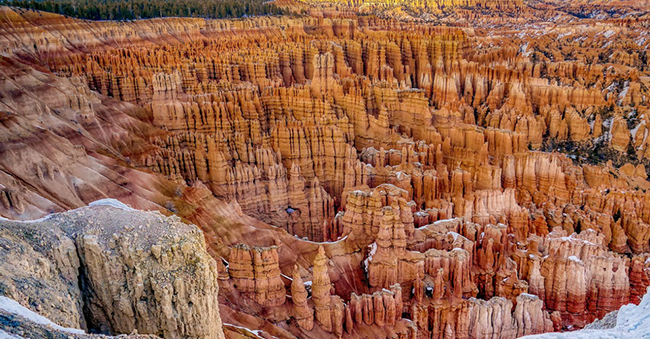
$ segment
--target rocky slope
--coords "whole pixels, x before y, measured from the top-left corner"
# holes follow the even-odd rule
[[[177,217],[167,218],[157,212],[143,212],[125,208],[123,204],[109,199],[86,207],[28,222],[0,220],[0,231],[2,235],[0,289],[3,295],[63,326],[81,329],[91,333],[128,334],[133,332],[157,335],[167,338],[224,338],[219,312],[216,262],[206,253],[204,240],[199,228],[181,223]]]
[[[129,22],[88,22],[37,12],[2,8],[0,18],[0,201],[0,215],[12,219],[33,219],[111,196],[136,208],[176,214],[202,228],[208,252],[217,260],[220,311],[226,337],[252,336],[277,337],[505,338],[579,328],[628,303],[639,303],[650,282],[650,205],[648,117],[647,20],[642,12],[627,17],[579,18],[558,9],[528,6],[517,18],[456,9],[435,24],[356,12],[344,6],[309,5],[288,1],[281,4],[308,13],[302,16],[249,18],[244,20],[158,19]],[[111,329],[123,320],[99,317],[91,322]],[[175,330],[147,320],[152,333]],[[96,303],[110,304],[98,293]]]

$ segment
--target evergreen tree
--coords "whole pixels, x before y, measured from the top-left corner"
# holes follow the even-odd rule
[[[265,3],[267,0],[175,0],[171,1],[161,0],[0,0],[3,4],[24,8],[46,11],[79,18],[95,20],[126,20],[173,16],[186,17],[221,18],[233,18],[247,16],[266,15],[270,14],[279,15],[284,13],[282,9],[272,4]]]

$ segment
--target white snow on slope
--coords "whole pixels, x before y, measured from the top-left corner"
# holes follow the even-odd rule
[[[612,30],[605,31],[603,35],[607,38],[609,38],[616,34],[616,32]]]
[[[58,325],[46,318],[24,307],[17,302],[9,298],[0,295],[0,309],[5,311],[22,317],[28,320],[38,324],[50,327],[53,329],[70,333],[79,334],[86,334],[83,330],[71,328],[66,328]]]
[[[22,337],[14,334],[8,333],[0,329],[0,339],[26,339]]]
[[[550,333],[538,335],[526,336],[521,338],[534,339],[628,339],[635,339],[650,338],[650,288],[638,306],[631,304],[625,305],[619,310],[615,327],[610,329],[592,329],[561,333]]]
[[[264,339],[262,338],[265,338],[260,335],[264,332],[260,330],[253,330],[245,327],[234,325],[235,324],[223,323],[224,327],[230,326],[231,327],[243,330],[248,333],[253,335],[257,338]]]
[[[127,211],[134,211],[134,209],[127,205],[115,199],[102,199],[90,203],[87,205],[92,206],[108,206],[116,208]]]
[[[115,199],[101,199],[95,201],[88,204],[88,206],[107,206],[119,209],[126,211],[136,211],[133,208]],[[20,220],[23,222],[35,223],[42,222],[52,217],[51,213],[40,218],[31,220]],[[0,220],[7,221],[17,221],[15,220],[8,219],[0,216]],[[75,209],[70,211],[76,211],[76,210],[85,208],[85,206]]]

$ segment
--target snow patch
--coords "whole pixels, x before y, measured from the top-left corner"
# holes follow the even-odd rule
[[[581,262],[581,260],[575,256],[569,256],[568,259],[569,260],[577,262]]]
[[[642,125],[645,125],[645,121],[643,121],[640,123],[635,127],[631,130],[630,131],[631,134],[633,139],[637,138],[636,137],[636,135],[639,129]]]
[[[76,334],[86,334],[83,330],[71,328],[66,328],[58,325],[46,318],[24,307],[17,302],[9,298],[0,295],[0,309],[13,314],[20,316],[32,322],[49,327],[55,330]]]
[[[620,93],[618,97],[619,101],[618,102],[619,105],[622,105],[622,102],[625,98],[630,88],[629,86],[629,82],[626,81],[624,87],[624,88]]]
[[[43,217],[37,219],[29,220],[13,220],[0,217],[0,220],[13,221],[17,221],[27,223],[34,223],[43,222],[49,219],[54,215],[50,214]]]
[[[136,210],[127,205],[115,199],[102,199],[89,203],[89,206],[108,206],[127,211],[134,211]]]
[[[8,333],[0,329],[0,339],[24,339],[26,338],[17,335]]]
[[[245,327],[239,326],[232,324],[227,323],[223,323],[224,327],[227,326],[228,326],[246,331],[254,335],[258,338],[262,339],[265,338],[261,336],[261,335],[263,331],[259,330],[253,330]]]
[[[367,274],[369,271],[369,265],[370,261],[372,261],[374,253],[375,255],[377,250],[377,246],[376,242],[375,242],[370,245],[369,244],[370,251],[367,258],[364,261],[364,269],[366,272]]]
[[[612,30],[609,30],[603,33],[603,34],[605,38],[609,38],[616,34],[616,32]]]
[[[618,83],[616,82],[614,82],[611,84],[606,88],[605,89],[606,91],[611,92],[618,86]]]

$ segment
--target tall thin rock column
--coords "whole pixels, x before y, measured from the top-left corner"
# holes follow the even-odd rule
[[[316,320],[321,327],[328,332],[332,332],[332,327],[330,311],[330,299],[331,283],[328,273],[327,260],[324,249],[321,245],[318,250],[318,253],[313,263],[312,299],[315,305]]]
[[[307,300],[308,294],[297,267],[294,267],[293,280],[291,286],[292,299],[294,315],[299,327],[308,331],[313,329],[313,323],[314,317],[313,310],[309,306]]]

